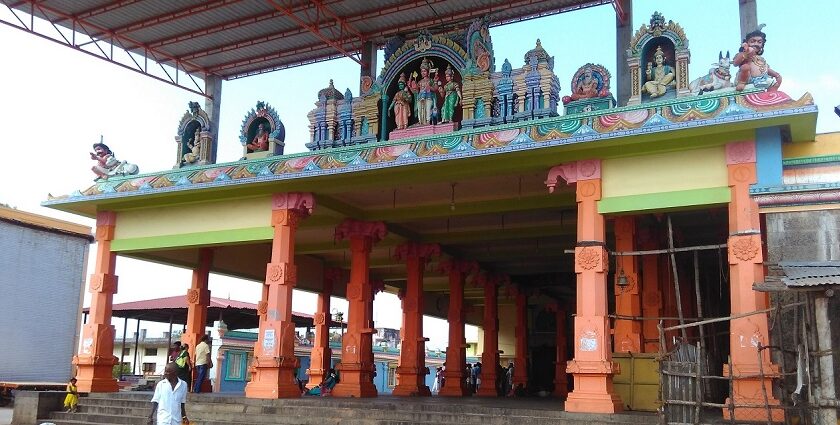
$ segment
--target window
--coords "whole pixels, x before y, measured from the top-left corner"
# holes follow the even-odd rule
[[[387,385],[390,387],[395,387],[396,385],[396,367],[388,367],[387,378]]]
[[[240,381],[243,380],[244,358],[246,353],[237,351],[227,351],[226,362],[227,366],[226,371],[226,380],[236,380]]]
[[[158,354],[158,349],[156,348],[146,348],[145,351],[145,356],[157,356]]]
[[[156,363],[143,363],[143,373],[146,374],[154,374],[156,370]]]
[[[131,354],[131,349],[129,348],[124,348],[122,351],[122,355],[126,356],[130,356]]]

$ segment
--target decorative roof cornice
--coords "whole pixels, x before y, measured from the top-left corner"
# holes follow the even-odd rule
[[[250,160],[190,167],[186,169],[170,170],[125,177],[114,177],[71,195],[49,199],[42,204],[47,206],[107,199],[203,189],[362,171],[421,163],[529,150],[686,129],[785,116],[816,113],[810,93],[795,101],[781,92],[745,92],[737,95],[733,92],[675,99],[625,107],[460,131],[433,137],[418,137],[389,142],[366,144]]]

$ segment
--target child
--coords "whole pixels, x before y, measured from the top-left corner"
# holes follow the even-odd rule
[[[72,378],[67,386],[67,394],[64,401],[64,407],[67,413],[76,412],[77,410],[78,398],[78,393],[76,383],[77,382],[76,378]]]

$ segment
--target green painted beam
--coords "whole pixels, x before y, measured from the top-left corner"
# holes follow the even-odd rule
[[[181,248],[201,246],[228,245],[272,240],[275,232],[271,226],[207,232],[186,233],[182,234],[121,239],[114,239],[111,244],[111,250],[115,252],[126,252],[173,248]]]
[[[678,208],[725,204],[730,202],[731,196],[729,187],[708,188],[637,195],[603,198],[598,203],[598,212],[604,214],[664,210]]]

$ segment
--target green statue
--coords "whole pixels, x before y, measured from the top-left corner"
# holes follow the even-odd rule
[[[456,106],[460,105],[462,100],[461,88],[457,82],[453,81],[454,75],[454,71],[450,65],[447,65],[445,72],[446,83],[438,88],[444,98],[443,105],[441,109],[441,123],[451,122],[454,116]]]

